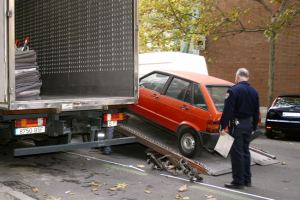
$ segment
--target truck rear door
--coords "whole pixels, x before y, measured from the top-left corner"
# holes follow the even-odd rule
[[[6,98],[7,90],[7,62],[6,55],[7,57],[6,50],[6,29],[7,25],[6,20],[8,19],[4,16],[6,16],[6,1],[1,1],[0,4],[0,104],[7,102]]]

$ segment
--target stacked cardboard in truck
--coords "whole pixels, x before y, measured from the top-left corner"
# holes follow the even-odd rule
[[[36,61],[37,59],[36,53],[34,50],[30,50],[24,51],[18,50],[16,51],[15,62],[15,66],[16,88],[16,100],[29,100],[40,99],[40,91],[42,84],[40,77],[39,68]]]

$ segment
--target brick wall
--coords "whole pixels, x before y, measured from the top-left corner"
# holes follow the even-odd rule
[[[260,32],[256,33],[242,33],[221,38],[216,41],[208,39],[207,48],[202,54],[206,57],[208,65],[208,70],[210,75],[222,78],[226,80],[233,81],[237,68],[242,67],[246,67],[250,72],[250,83],[258,90],[262,106],[267,106],[268,76],[269,50],[269,44],[265,36]],[[275,96],[281,94],[296,93],[300,94],[300,15],[298,15],[291,27],[288,28],[281,33],[280,34],[276,43],[276,63],[275,70],[274,93]],[[264,10],[259,4],[255,3],[251,0],[231,0],[219,5],[224,9],[228,8],[231,5],[237,5],[243,8],[250,8],[251,21],[244,19],[248,26],[253,27],[257,24],[261,24],[268,21],[267,15]]]

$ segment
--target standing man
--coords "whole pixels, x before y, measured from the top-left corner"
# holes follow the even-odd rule
[[[231,156],[232,169],[232,173],[233,179],[231,183],[225,184],[225,187],[235,189],[243,189],[244,186],[251,187],[251,176],[250,165],[251,161],[249,149],[250,138],[253,131],[256,130],[259,118],[259,99],[257,91],[248,83],[249,78],[249,74],[248,70],[244,68],[241,68],[236,71],[235,85],[228,90],[224,108],[220,123],[220,135],[229,134],[235,139],[230,152]]]

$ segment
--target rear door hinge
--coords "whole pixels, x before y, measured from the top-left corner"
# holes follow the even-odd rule
[[[12,17],[12,11],[11,10],[7,10],[6,13],[7,18],[8,17]]]

